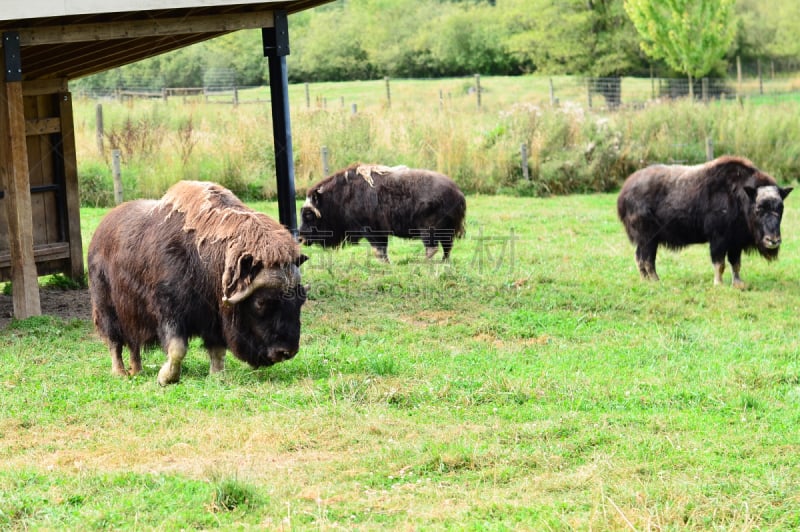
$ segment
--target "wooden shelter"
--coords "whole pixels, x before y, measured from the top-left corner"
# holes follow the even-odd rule
[[[264,54],[269,60],[273,123],[281,223],[296,232],[294,177],[288,107],[285,55],[289,54],[288,14],[323,4],[331,0],[146,0],[135,2],[128,0],[0,0],[0,65],[4,74],[0,78],[0,280],[12,280],[14,316],[20,318],[41,314],[37,276],[59,272],[80,279],[84,272],[79,211],[79,198],[71,96],[68,89],[69,80],[110,69],[241,29],[262,28]]]

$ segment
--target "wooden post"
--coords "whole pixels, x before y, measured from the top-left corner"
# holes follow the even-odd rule
[[[708,103],[708,78],[704,77],[701,80],[702,100],[704,103]]]
[[[477,106],[480,110],[481,106],[481,93],[480,76],[479,74],[475,74],[474,79],[475,77],[475,87],[477,103]]]
[[[439,89],[439,104],[440,110],[443,109],[444,105],[444,101],[443,90],[441,89]]]
[[[592,81],[590,77],[587,81],[587,98],[588,108],[591,109],[592,107],[592,89],[591,91]]]
[[[759,87],[759,94],[763,96],[763,80],[762,76],[761,63],[760,59],[758,59],[757,62],[758,79]]]
[[[714,159],[714,146],[713,139],[710,137],[706,137],[706,143],[705,141],[706,147],[706,157],[707,161],[710,161]]]
[[[391,97],[390,84],[390,80],[388,76],[384,77],[386,89],[387,103],[387,107],[391,108]]]
[[[357,113],[357,105],[358,104],[354,103],[352,104],[351,105],[351,115],[356,115]]]
[[[526,181],[530,181],[530,178],[528,166],[528,162],[527,143],[523,143],[521,146],[521,154],[522,170],[523,176]]]
[[[307,81],[305,84],[305,90],[306,106],[308,110],[310,107],[310,99],[309,84]]]
[[[328,150],[327,146],[322,146],[321,149],[322,164],[323,176],[328,176],[329,174]]]
[[[736,58],[737,72],[737,98],[741,97],[742,81],[742,76],[741,59],[738,54]]]
[[[4,190],[8,203],[6,207],[13,293],[13,309],[15,317],[21,319],[41,314],[37,271],[34,254],[33,223],[23,95],[22,90],[19,37],[17,32],[4,32],[3,36],[2,71],[0,78],[0,93],[5,95],[5,101],[0,104],[0,159],[4,164],[0,165]]]
[[[549,90],[550,102],[551,106],[555,106],[556,101],[555,103],[554,87],[552,78],[549,78]]]
[[[64,170],[64,183],[67,214],[67,234],[69,239],[70,257],[70,277],[76,281],[81,281],[84,274],[82,238],[80,224],[80,204],[76,149],[74,133],[74,124],[71,93],[62,91],[59,95],[59,109],[61,120],[61,142]],[[66,87],[66,79],[64,83]]]
[[[104,158],[104,134],[103,113],[102,104],[98,103],[96,106],[96,142],[98,151],[100,156]]]
[[[118,205],[123,202],[123,190],[121,178],[121,154],[119,149],[112,149],[112,172],[115,204]]]
[[[656,97],[655,86],[654,70],[652,64],[650,66],[651,92],[651,100],[655,100]]]
[[[238,106],[239,102],[239,98],[238,87],[234,85],[233,90],[233,103],[234,107]]]

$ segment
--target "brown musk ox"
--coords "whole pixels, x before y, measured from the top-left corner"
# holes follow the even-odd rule
[[[299,232],[301,241],[308,245],[319,244],[325,247],[337,247],[344,243],[356,243],[362,238],[367,240],[380,260],[388,262],[387,248],[389,236],[421,239],[425,247],[425,255],[430,260],[442,246],[443,260],[448,260],[455,238],[463,236],[466,205],[464,194],[447,175],[424,169],[414,169],[403,166],[390,167],[370,164],[354,164],[322,180],[308,189],[306,200],[301,210],[302,223]]]
[[[293,357],[298,350],[300,333],[300,310],[306,298],[300,279],[299,266],[305,259],[290,232],[268,216],[250,209],[228,190],[214,183],[182,181],[170,188],[161,200],[132,200],[111,210],[100,223],[91,241],[88,252],[88,267],[94,324],[111,351],[112,372],[120,375],[135,374],[141,371],[141,349],[159,344],[167,354],[167,360],[158,373],[158,383],[162,386],[179,381],[182,360],[190,337],[201,337],[210,357],[210,373],[223,370],[226,350],[254,367],[267,366]],[[122,358],[123,345],[130,350],[130,371],[126,371]]]
[[[626,179],[617,200],[617,211],[630,240],[636,246],[635,257],[642,279],[658,280],[655,264],[658,245],[673,249],[679,249],[691,244],[708,242],[714,271],[714,284],[721,284],[726,254],[733,272],[732,286],[743,289],[744,284],[740,277],[740,262],[742,251],[756,251],[768,260],[776,260],[781,242],[780,224],[783,212],[783,201],[791,191],[791,187],[781,188],[772,177],[761,171],[744,157],[724,156],[703,164],[693,166],[656,164],[649,166],[634,173]]]

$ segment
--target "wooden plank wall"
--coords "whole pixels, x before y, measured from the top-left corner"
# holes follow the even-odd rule
[[[22,82],[22,104],[29,179],[31,222],[30,228],[33,241],[35,262],[38,275],[62,273],[76,279],[82,278],[84,270],[80,225],[77,170],[74,137],[71,95],[67,90],[66,80]],[[0,280],[10,280],[12,275],[11,266],[12,257],[7,220],[9,205],[8,193],[4,191],[4,197],[0,201]],[[6,166],[8,157],[0,157]]]

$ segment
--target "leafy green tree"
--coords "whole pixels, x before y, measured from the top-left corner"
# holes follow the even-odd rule
[[[698,78],[708,73],[722,58],[733,41],[736,29],[733,18],[733,0],[625,0],[624,7],[642,39],[641,48],[651,57],[665,60],[669,66],[689,76],[689,95],[693,97],[693,78]]]

